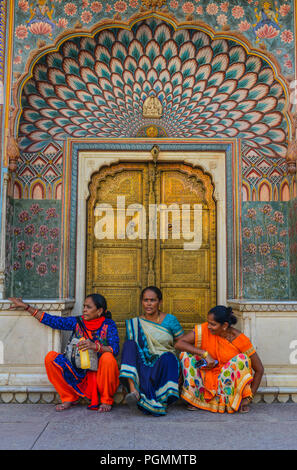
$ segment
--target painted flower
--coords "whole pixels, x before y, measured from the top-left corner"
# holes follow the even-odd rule
[[[259,263],[255,263],[255,273],[259,275],[263,275],[265,271],[264,266]]]
[[[269,269],[272,269],[276,267],[277,266],[277,262],[275,260],[271,259],[272,260],[268,261],[267,266]]]
[[[243,233],[246,238],[250,238],[251,236],[251,230],[249,228],[245,227],[243,230]]]
[[[39,35],[48,35],[52,33],[52,26],[46,22],[40,21],[41,22],[32,23],[28,28],[32,34]]]
[[[112,10],[112,6],[110,4],[106,4],[105,10],[107,14],[108,13]]]
[[[279,34],[279,30],[270,25],[265,24],[265,25],[256,30],[257,36],[258,38],[265,39],[263,38],[270,39],[275,37]]]
[[[196,10],[197,14],[202,15],[203,13],[203,7],[201,6],[197,6]]]
[[[285,43],[291,43],[293,40],[294,36],[291,30],[284,30],[281,34],[281,41]]]
[[[43,249],[42,245],[37,242],[35,242],[32,246],[32,254],[39,256],[41,256],[41,254],[43,250]]]
[[[25,263],[25,264],[26,269],[31,269],[34,265],[34,264],[31,260],[27,260]]]
[[[248,21],[244,20],[246,21],[241,21],[238,27],[239,31],[243,32],[249,30],[251,26],[251,25]]]
[[[83,23],[90,23],[91,19],[92,21],[93,15],[88,11],[84,11],[81,15],[81,19]]]
[[[130,7],[135,8],[139,7],[138,6],[138,0],[130,0],[129,3]]]
[[[271,213],[272,209],[271,205],[267,204],[265,204],[261,209],[260,207],[260,211],[264,213],[265,214],[269,215]]]
[[[39,232],[40,236],[45,237],[46,237],[47,234],[49,230],[48,226],[44,225],[41,225],[39,229]]]
[[[77,12],[77,8],[75,4],[70,2],[71,3],[67,3],[64,7],[64,11],[66,15],[67,14],[69,16],[74,16],[76,13]]]
[[[122,1],[123,0],[119,0],[114,4],[114,8],[116,12],[122,13],[126,11],[127,7],[127,6],[126,2]]]
[[[283,237],[287,236],[287,231],[286,230],[282,230],[281,232],[280,230],[280,236]]]
[[[51,244],[47,245],[46,250],[46,254],[49,255],[53,254],[56,250],[55,245],[53,243],[49,243]]]
[[[35,203],[31,205],[30,210],[31,211],[33,215],[37,215],[44,210],[42,209],[44,208],[40,208],[39,204]]]
[[[254,231],[257,237],[259,237],[263,236],[263,230],[261,226],[256,226],[255,228],[254,226]]]
[[[260,254],[265,256],[270,253],[270,245],[267,243],[263,243],[259,246],[259,250]]]
[[[280,15],[284,17],[285,16],[290,12],[291,6],[287,4],[284,4],[280,6],[279,11]]]
[[[172,0],[170,3],[170,7],[174,9],[178,8],[178,2],[176,0]]]
[[[26,234],[31,236],[32,235],[35,233],[35,226],[32,224],[27,225],[24,229],[24,231]]]
[[[55,208],[50,208],[46,210],[46,215],[47,213],[46,220],[47,220],[51,218],[53,218],[57,217],[56,211]]]
[[[18,216],[19,221],[22,223],[27,221],[31,219],[31,217],[28,212],[29,211],[23,210]]]
[[[209,4],[208,4],[206,8],[206,12],[210,15],[216,15],[218,12],[218,7],[215,3],[211,3]]]
[[[278,230],[276,226],[277,225],[271,224],[270,223],[267,227],[267,230],[269,234],[273,235],[277,234]]]
[[[227,16],[225,14],[221,14],[217,16],[217,20],[218,24],[223,25],[225,25],[227,22]]]
[[[13,270],[15,271],[19,269],[20,269],[21,266],[19,262],[15,262],[14,264],[13,262]]]
[[[28,30],[27,26],[23,25],[20,25],[16,27],[15,34],[18,39],[24,39],[28,37]]]
[[[256,215],[256,210],[254,209],[248,209],[247,214],[247,216],[246,217],[251,219],[255,219]]]
[[[280,262],[280,266],[283,267],[287,267],[288,266],[288,262],[284,260]]]
[[[290,69],[292,69],[293,65],[291,60],[287,60],[287,62],[286,60],[284,64],[285,66],[286,67]]]
[[[240,6],[237,5],[232,8],[232,14],[234,18],[238,19],[244,16],[244,9]]]
[[[220,8],[221,6],[221,11],[226,12],[228,11],[229,4],[230,3],[226,1],[226,2],[221,3]]]
[[[279,211],[275,211],[273,216],[272,219],[277,222],[281,224],[285,223],[284,222],[284,217],[283,213]]]
[[[16,65],[21,64],[22,62],[22,57],[19,55],[18,55],[14,57],[14,61],[12,62]]]
[[[21,233],[21,228],[19,227],[15,227],[13,230],[13,234],[16,236],[20,235]]]
[[[89,4],[89,0],[82,0],[82,7],[83,9],[87,8]]]
[[[254,243],[250,243],[247,247],[246,251],[251,254],[254,255],[256,254],[257,248],[255,244]]]
[[[47,264],[43,262],[39,264],[36,269],[37,273],[41,276],[44,276],[48,272],[47,268]]]
[[[278,252],[284,253],[285,249],[285,244],[282,242],[277,242],[273,247],[273,249],[276,251],[280,251]]]
[[[17,246],[17,250],[18,252],[22,252],[25,251],[26,247],[26,245],[25,241],[21,240],[23,241],[18,242]]]
[[[51,271],[52,273],[56,273],[58,269],[57,265],[53,264],[52,266],[51,264]]]
[[[182,8],[184,12],[185,13],[190,14],[194,12],[195,8],[193,3],[191,2],[187,2],[183,4]]]
[[[27,12],[29,8],[29,2],[26,0],[19,0],[18,4],[18,8],[21,10],[25,12]]]
[[[91,10],[95,13],[99,13],[102,9],[102,3],[98,1],[94,1],[91,5]]]
[[[59,18],[57,25],[60,28],[65,28],[63,29],[67,28],[68,22],[68,20],[64,18]]]
[[[59,229],[58,228],[55,228],[51,229],[49,233],[51,238],[54,239],[56,239],[58,237],[59,233]]]

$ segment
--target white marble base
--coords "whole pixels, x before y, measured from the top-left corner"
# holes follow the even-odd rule
[[[229,300],[228,305],[232,307],[234,313],[237,317],[239,321],[238,326],[241,331],[248,336],[255,347],[265,369],[264,375],[261,384],[261,390],[266,391],[267,394],[285,394],[293,395],[297,393],[297,363],[297,346],[297,301],[279,302]],[[294,350],[296,352],[294,361]]]
[[[6,300],[0,300],[0,395],[7,397],[4,399],[8,400],[11,394],[18,396],[21,401],[25,397],[21,394],[37,393],[41,394],[53,393],[55,396],[55,391],[49,382],[46,373],[44,363],[44,358],[49,351],[53,350],[57,352],[61,352],[63,345],[63,332],[51,328],[41,324],[26,311],[8,310],[11,304]],[[70,299],[64,299],[62,300],[49,300],[45,301],[37,300],[30,300],[30,305],[54,315],[61,316],[69,316],[75,302]]]

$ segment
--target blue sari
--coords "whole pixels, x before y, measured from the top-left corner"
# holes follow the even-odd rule
[[[182,327],[176,318],[172,314],[167,314],[162,323],[158,324],[142,318],[134,318],[126,321],[127,340],[125,342],[123,347],[120,374],[120,382],[129,390],[128,379],[132,379],[140,397],[138,404],[139,409],[145,413],[157,416],[166,415],[167,407],[179,398],[179,388],[178,384],[179,374],[179,361],[175,355],[174,340],[184,334]]]

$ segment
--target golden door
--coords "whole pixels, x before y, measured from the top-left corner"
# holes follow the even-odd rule
[[[117,324],[122,343],[125,333],[125,319],[139,315],[141,311],[140,293],[143,288],[149,285],[156,285],[162,290],[163,298],[162,311],[176,315],[187,332],[196,324],[205,321],[208,310],[216,304],[216,211],[211,178],[201,170],[181,163],[150,163],[123,163],[104,168],[94,175],[90,184],[90,196],[88,202],[88,221],[86,283],[86,295],[97,291],[106,297],[108,306]]]

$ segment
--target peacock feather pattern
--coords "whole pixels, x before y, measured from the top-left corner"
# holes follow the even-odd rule
[[[106,138],[135,137],[150,124],[160,127],[169,138],[239,138],[243,140],[246,148],[258,149],[266,156],[285,156],[287,132],[284,116],[286,98],[282,85],[276,80],[272,69],[266,61],[258,56],[250,54],[239,43],[225,39],[212,39],[207,33],[194,29],[175,30],[172,26],[161,20],[149,19],[135,24],[131,31],[118,28],[102,30],[93,37],[76,37],[65,41],[56,52],[51,52],[43,56],[34,67],[32,76],[25,84],[22,95],[22,111],[19,128],[22,149],[28,152],[37,151],[47,143],[61,141],[69,138]],[[158,119],[143,118],[143,102],[150,96],[156,96],[162,105],[162,116]]]

